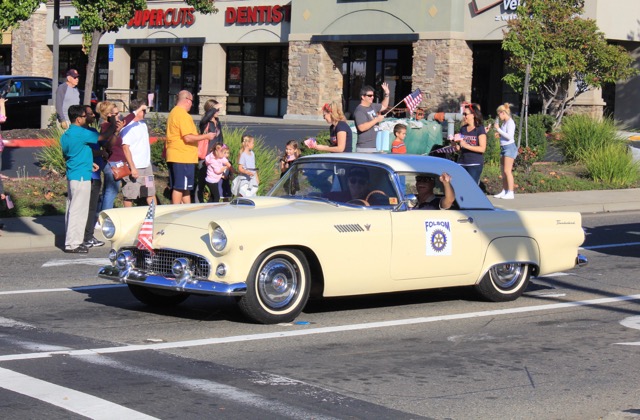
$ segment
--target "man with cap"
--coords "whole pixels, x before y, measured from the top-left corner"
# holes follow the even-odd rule
[[[73,69],[69,69],[66,73],[66,82],[61,84],[56,91],[56,95],[55,106],[58,120],[62,128],[66,130],[70,124],[68,113],[69,106],[80,104],[80,94],[77,87],[79,80],[79,74],[77,70]]]

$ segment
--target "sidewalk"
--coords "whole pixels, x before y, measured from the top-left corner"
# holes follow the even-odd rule
[[[533,194],[517,194],[515,200],[502,200],[489,197],[490,201],[498,208],[514,210],[569,211],[576,211],[585,214],[640,210],[640,189],[625,189],[619,190],[539,193]],[[62,249],[64,242],[64,233],[65,229],[64,216],[42,216],[23,218],[8,218],[0,219],[0,223],[4,223],[4,228],[0,232],[0,252],[16,252],[26,249],[52,247],[56,246]],[[108,250],[108,245],[102,249]]]

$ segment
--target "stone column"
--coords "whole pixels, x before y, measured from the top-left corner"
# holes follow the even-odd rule
[[[324,103],[336,100],[339,101],[342,96],[343,78],[341,70],[342,62],[342,45],[337,43],[313,43],[303,40],[289,42],[289,60],[288,91],[287,98],[288,102],[287,113],[283,119],[303,119],[322,120],[321,108]]]
[[[569,110],[569,113],[576,114],[585,114],[597,119],[604,115],[604,108],[606,104],[602,97],[602,90],[598,88],[596,89],[592,89],[579,95],[573,105]],[[575,82],[572,82],[569,90],[571,95],[575,92],[576,86]]]
[[[12,74],[17,75],[23,75],[47,77],[52,77],[52,65],[53,55],[52,50],[47,44],[46,40],[47,14],[47,10],[45,5],[41,5],[28,20],[21,22],[19,27],[12,32],[11,40],[12,42]]]
[[[131,66],[130,47],[119,45],[114,45],[114,60],[109,62],[108,77],[108,86],[105,92],[105,99],[114,102],[124,114],[128,113],[128,109],[131,98],[130,87],[130,70]]]
[[[427,106],[427,113],[440,112],[458,112],[460,102],[471,100],[473,59],[472,49],[465,40],[457,39],[436,40],[422,39],[413,44],[413,64],[412,89],[421,88],[424,98],[421,106]]]
[[[219,44],[207,44],[203,45],[202,58],[201,90],[197,93],[199,97],[199,108],[198,112],[201,116],[204,112],[204,104],[207,100],[212,99],[217,100],[221,105],[221,110],[219,115],[226,115],[227,101],[228,94],[226,90],[226,81],[225,77],[226,73],[226,53],[223,47]]]

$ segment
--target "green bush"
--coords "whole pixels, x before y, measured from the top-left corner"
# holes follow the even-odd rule
[[[624,141],[611,141],[606,143],[598,149],[596,153],[583,157],[584,163],[590,178],[597,182],[601,182],[608,185],[618,188],[626,188],[635,185],[640,177],[638,164],[633,162],[632,156],[629,152],[628,147]]]
[[[527,149],[524,128],[522,134],[520,147],[528,151],[526,162],[528,166],[535,162],[542,160],[546,154],[547,146],[547,140],[546,133],[550,130],[548,127],[553,124],[549,118],[550,116],[539,114],[535,114],[528,117],[528,149]],[[492,165],[499,165],[500,159],[500,143],[498,134],[493,125],[494,119],[488,119],[485,125],[490,127],[487,133],[487,147],[484,158],[485,164]],[[520,120],[519,116],[514,115],[513,118],[516,128],[515,134],[514,138],[517,144]]]
[[[587,115],[576,114],[564,118],[561,127],[561,146],[564,153],[565,160],[568,162],[584,162],[591,157],[596,154],[609,143],[623,140],[619,135],[615,122],[610,118],[593,118]]]
[[[164,136],[166,132],[167,121],[167,117],[162,114],[156,112],[152,113],[149,113],[145,120],[148,127],[149,131],[152,135],[160,135]]]
[[[165,158],[163,158],[163,152],[165,145],[165,140],[159,140],[152,144],[151,145],[151,160],[152,164],[162,171],[166,171],[168,168]]]
[[[56,124],[48,129],[49,133],[46,137],[48,140],[48,144],[40,149],[40,151],[36,154],[36,158],[40,164],[42,168],[53,173],[63,175],[66,173],[66,163],[62,151],[60,143],[60,138],[65,131]]]
[[[256,136],[253,150],[256,158],[256,165],[259,170],[259,177],[260,183],[258,191],[259,196],[265,194],[275,183],[280,178],[280,173],[278,164],[279,160],[279,156],[275,150],[265,145],[262,136]],[[230,154],[229,159],[235,169],[237,167],[241,147],[242,137],[246,132],[246,128],[238,128],[230,129],[223,125],[222,129],[224,141],[229,148]]]

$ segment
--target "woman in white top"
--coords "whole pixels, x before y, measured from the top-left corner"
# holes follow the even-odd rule
[[[498,194],[493,197],[504,199],[514,199],[514,180],[512,172],[513,165],[518,153],[518,148],[515,143],[514,137],[515,133],[515,123],[511,117],[510,104],[506,103],[497,107],[497,115],[502,124],[500,125],[497,119],[494,126],[500,139],[501,159],[500,157],[502,176],[503,190]]]

